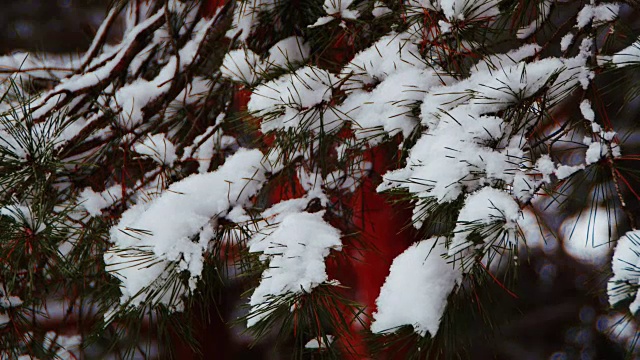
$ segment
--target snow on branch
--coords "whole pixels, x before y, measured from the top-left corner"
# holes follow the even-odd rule
[[[122,296],[121,301],[123,305],[140,305],[144,303],[159,303],[180,308],[180,297],[188,290],[180,286],[176,289],[157,293],[157,289],[165,289],[163,281],[169,281],[172,272],[187,272],[189,279],[189,290],[195,289],[196,282],[202,271],[205,253],[211,238],[211,220],[225,216],[232,207],[248,205],[250,198],[256,194],[266,180],[265,174],[266,170],[262,164],[262,153],[257,150],[246,150],[240,149],[218,169],[209,173],[192,175],[172,185],[158,197],[147,203],[137,204],[124,212],[118,224],[110,230],[112,246],[104,255],[107,271],[120,280]]]
[[[374,333],[386,333],[395,331],[400,325],[412,325],[415,332],[423,336],[429,335],[434,338],[438,331],[441,319],[447,303],[448,296],[462,279],[462,274],[455,264],[448,262],[445,258],[447,252],[444,238],[431,238],[413,245],[394,259],[390,269],[390,273],[381,289],[380,294],[376,302],[377,308],[371,328]]]
[[[249,241],[249,252],[259,252],[262,261],[268,262],[268,268],[262,274],[260,283],[251,296],[250,300],[251,312],[247,323],[249,327],[255,325],[275,310],[269,300],[279,296],[290,294],[303,294],[311,292],[316,286],[328,282],[325,260],[331,250],[342,250],[341,233],[323,220],[324,211],[313,213],[295,211],[295,206],[302,204],[295,200],[278,204],[276,209],[269,211],[266,215],[278,211],[277,218],[272,220],[277,223],[265,228]]]
[[[630,231],[620,238],[617,241],[612,264],[613,276],[609,281],[607,286],[608,290],[609,302],[612,306],[621,303],[628,303],[628,309],[633,314],[637,314],[640,309],[640,231],[635,231]]]
[[[235,236],[234,246],[247,246],[245,254],[262,271],[249,299],[248,327],[259,328],[281,313],[295,313],[300,299],[338,284],[327,272],[327,259],[350,245],[348,235],[359,232],[356,216],[368,217],[366,196],[359,190],[400,193],[414,210],[410,221],[423,237],[394,259],[380,293],[370,330],[386,335],[407,324],[421,337],[437,337],[449,298],[461,296],[469,278],[499,252],[518,252],[520,239],[534,227],[550,229],[534,211],[541,201],[580,187],[572,181],[591,172],[605,173],[614,197],[592,206],[599,213],[613,202],[629,215],[631,230],[618,240],[613,260],[613,275],[608,285],[609,303],[639,313],[640,239],[624,197],[633,191],[617,162],[638,159],[622,155],[619,132],[592,80],[610,70],[640,64],[640,40],[608,41],[622,31],[614,26],[630,6],[625,3],[584,3],[560,9],[569,26],[557,26],[554,12],[564,3],[547,0],[532,2],[488,0],[408,0],[399,5],[377,1],[325,0],[291,15],[288,1],[238,0],[221,7],[212,18],[200,17],[198,2],[170,0],[158,4],[152,1],[120,2],[110,11],[87,52],[64,59],[58,56],[40,57],[18,53],[0,57],[0,88],[5,96],[0,113],[0,219],[18,224],[17,229],[37,238],[52,230],[42,209],[53,209],[70,227],[82,228],[50,247],[66,257],[85,242],[83,236],[102,236],[105,243],[82,250],[104,260],[107,272],[119,281],[120,297],[113,297],[107,323],[121,312],[158,305],[180,311],[187,295],[197,288],[217,241]],[[327,337],[315,330],[302,335],[309,349],[323,350],[346,341],[338,330]],[[609,251],[581,253],[565,232],[564,251],[589,266],[605,258]],[[107,33],[124,10],[126,33],[118,44],[107,44]],[[583,228],[576,236],[588,239],[592,220],[569,216],[565,220]],[[11,321],[0,311],[0,326]],[[51,203],[35,207],[42,197]],[[599,236],[609,242],[613,234]]]
[[[248,110],[264,118],[261,124],[262,131],[266,132],[277,129],[283,129],[303,127],[307,129],[313,129],[317,131],[321,125],[325,131],[331,131],[339,126],[334,122],[321,122],[321,112],[313,111],[314,107],[329,101],[332,95],[332,89],[338,82],[338,78],[327,71],[314,67],[304,67],[291,74],[287,74],[277,79],[257,87],[254,91],[248,104]]]

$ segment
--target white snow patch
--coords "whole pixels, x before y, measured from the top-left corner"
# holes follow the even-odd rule
[[[270,66],[286,67],[287,65],[291,64],[304,62],[309,56],[310,52],[310,48],[308,44],[304,42],[304,38],[297,36],[291,36],[280,41],[270,48],[268,52],[269,56],[267,57],[266,62]]]
[[[567,51],[569,47],[573,42],[574,38],[574,34],[570,33],[569,33],[562,37],[560,44],[561,48],[561,51]]]
[[[357,10],[351,10],[347,8],[353,3],[353,0],[325,0],[323,7],[328,16],[318,18],[316,22],[308,27],[312,28],[324,25],[330,22],[335,19],[348,19],[352,20],[357,18],[360,14]]]
[[[333,86],[338,83],[338,78],[327,71],[311,66],[307,66],[262,85],[258,86],[254,91],[248,104],[248,110],[264,118],[261,124],[261,129],[264,133],[278,129],[301,128],[316,130],[320,127],[320,111],[314,111],[313,107],[331,99]],[[335,124],[328,124],[323,124],[326,132],[336,128]]]
[[[372,15],[377,18],[392,13],[391,9],[388,8],[385,4],[380,1],[375,1],[374,5],[374,9],[372,11]]]
[[[214,172],[192,175],[172,185],[158,197],[147,203],[139,203],[124,212],[118,224],[111,228],[110,234],[113,245],[104,255],[107,271],[121,281],[121,303],[136,306],[147,300],[161,303],[179,308],[179,296],[187,290],[179,286],[176,291],[153,293],[171,278],[171,271],[188,271],[190,278],[189,287],[192,291],[203,267],[203,256],[208,247],[208,239],[202,237],[200,242],[191,240],[209,225],[212,218],[225,216],[233,206],[248,204],[250,197],[256,194],[265,181],[265,170],[261,164],[262,154],[259,150],[240,149]]]
[[[580,29],[592,22],[597,25],[597,23],[613,21],[611,20],[617,19],[620,8],[620,5],[616,3],[605,3],[607,4],[593,5],[585,5],[580,11],[577,16],[577,28]]]
[[[164,133],[160,133],[145,137],[142,142],[134,143],[133,148],[136,153],[146,156],[158,163],[163,165],[172,166],[174,162],[177,158],[175,145],[168,139]]]
[[[107,188],[101,192],[95,192],[89,187],[85,188],[79,195],[78,199],[78,203],[82,205],[91,216],[97,216],[101,215],[102,210],[114,204],[118,201],[122,199],[122,185],[116,184]]]
[[[592,108],[590,101],[588,99],[584,99],[580,104],[580,110],[584,118],[592,122],[595,121],[595,113]]]
[[[264,64],[256,53],[249,49],[236,49],[228,52],[223,59],[223,63],[220,69],[222,76],[229,79],[251,85],[257,83],[261,78],[264,71]]]
[[[613,276],[609,281],[607,286],[609,299],[609,303],[613,306],[620,302],[628,300],[632,300],[628,307],[633,315],[640,310],[640,284],[640,231],[634,230],[627,233],[617,241],[612,263]]]
[[[520,215],[520,210],[518,205],[512,197],[504,191],[489,187],[484,188],[468,196],[463,207],[460,211],[454,231],[454,235],[449,248],[449,255],[455,255],[475,245],[467,239],[472,232],[474,227],[488,225],[494,222],[504,223],[501,227],[510,234],[507,239],[515,239],[515,232],[517,228],[517,221]]]
[[[603,144],[600,142],[591,142],[586,152],[585,159],[586,164],[589,165],[597,162],[607,154],[608,150],[605,144]]]
[[[446,307],[448,296],[454,288],[462,279],[462,273],[456,265],[448,262],[444,257],[447,251],[444,245],[445,239],[441,238],[432,238],[413,245],[394,259],[387,277],[376,302],[377,310],[373,315],[374,320],[371,325],[371,331],[375,333],[386,333],[391,332],[403,325],[410,325],[414,327],[414,331],[422,336],[429,334],[432,338],[437,334],[442,316]]]
[[[331,335],[326,335],[326,336],[309,340],[305,345],[306,350],[307,349],[321,349],[326,348],[332,344],[335,339],[335,336]]]
[[[273,231],[250,242],[249,251],[262,253],[261,258],[269,261],[269,268],[263,272],[260,283],[253,293],[250,299],[253,314],[248,320],[249,327],[254,325],[272,312],[268,308],[268,300],[270,296],[276,296],[291,293],[298,294],[311,292],[315,287],[328,281],[326,270],[325,260],[331,249],[341,250],[342,244],[339,231],[323,220],[324,211],[314,213],[293,213],[283,216],[282,220]]]

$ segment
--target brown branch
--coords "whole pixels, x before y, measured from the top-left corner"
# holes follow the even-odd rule
[[[130,63],[141,50],[147,46],[147,40],[159,27],[163,25],[165,21],[165,17],[158,17],[158,19],[148,24],[147,27],[139,31],[126,49],[121,49],[116,57],[108,63],[103,66],[106,67],[113,61],[117,61],[117,63],[113,64],[107,76],[96,83],[77,90],[72,91],[70,95],[76,95],[102,91],[117,77],[123,73],[128,67]],[[74,96],[67,96],[39,117],[33,121],[36,123],[42,122],[53,112],[59,110],[64,106],[71,102]],[[50,98],[64,91],[66,89],[61,89],[51,93],[46,97],[44,103],[40,106],[44,106]]]
[[[106,18],[103,22],[98,30],[96,35],[89,49],[85,55],[82,65],[77,69],[76,74],[82,73],[90,63],[97,55],[102,48],[107,38],[110,29],[117,19],[119,15],[125,6],[125,2],[119,4],[115,7],[110,10]]]

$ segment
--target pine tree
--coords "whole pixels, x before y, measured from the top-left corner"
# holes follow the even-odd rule
[[[284,0],[192,1],[170,0],[114,0],[88,51],[70,56],[15,53],[0,58],[0,353],[3,358],[153,357],[153,351],[169,355],[202,354],[203,329],[215,322],[222,333],[229,327],[244,329],[256,343],[263,341],[295,358],[473,358],[466,350],[479,321],[488,340],[510,304],[527,301],[517,293],[519,267],[546,253],[562,252],[606,283],[607,309],[599,309],[601,330],[623,346],[629,359],[639,354],[637,323],[640,307],[640,233],[637,229],[640,193],[637,162],[637,71],[640,65],[640,30],[633,19],[640,11],[637,2],[470,0]],[[124,37],[115,45],[106,41],[119,19],[124,19]]]

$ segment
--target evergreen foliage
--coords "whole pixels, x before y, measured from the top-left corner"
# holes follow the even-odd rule
[[[471,325],[482,321],[487,339],[520,299],[516,291],[519,266],[555,246],[607,281],[608,312],[601,315],[602,329],[632,357],[639,356],[637,322],[640,315],[640,233],[637,229],[640,194],[637,131],[640,29],[633,19],[640,11],[635,1],[467,0],[240,0],[236,1],[115,0],[87,52],[69,56],[14,54],[0,57],[0,354],[1,358],[66,358],[173,354],[176,342],[201,352],[197,329],[217,317],[230,293],[244,305],[230,325],[245,330],[256,344],[262,341],[288,350],[292,358],[466,358]],[[389,275],[376,291],[376,303],[367,303],[358,269],[393,243],[404,250],[381,271]],[[106,41],[120,17],[124,22],[124,37],[116,44]],[[398,234],[376,241],[375,231],[389,226]],[[374,215],[379,197],[386,201],[387,218]]]

